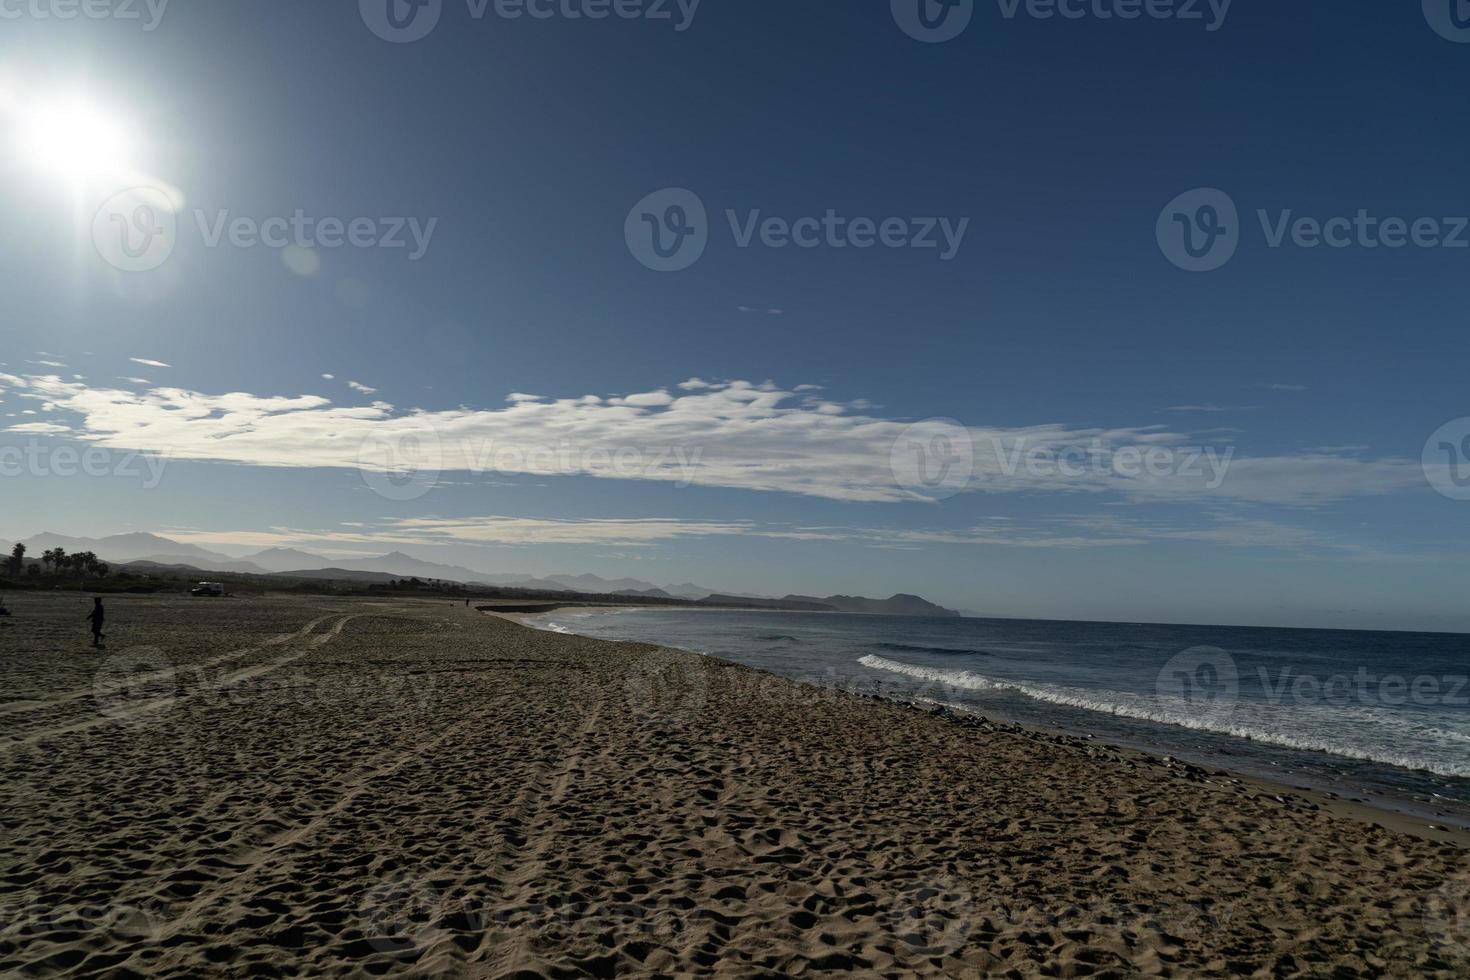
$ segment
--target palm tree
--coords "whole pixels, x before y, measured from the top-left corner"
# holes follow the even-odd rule
[[[66,556],[64,549],[57,547],[43,552],[42,560],[50,569],[53,565],[58,574],[64,567]]]
[[[85,580],[86,576],[98,562],[97,556],[93,553],[88,551],[77,553],[72,555],[70,560],[74,569]]]
[[[19,575],[24,567],[24,557],[27,550],[24,544],[18,543],[14,545],[9,561],[10,572],[14,575]]]

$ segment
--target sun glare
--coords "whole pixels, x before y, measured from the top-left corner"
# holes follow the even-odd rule
[[[136,147],[132,132],[125,122],[102,108],[82,98],[40,104],[21,113],[18,128],[21,154],[34,166],[49,173],[69,178],[82,178],[129,169],[133,162],[130,158]]]

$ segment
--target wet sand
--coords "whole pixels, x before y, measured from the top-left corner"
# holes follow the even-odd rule
[[[0,882],[0,974],[277,976],[305,973],[525,976],[860,974],[978,976],[1463,976],[1470,972],[1470,854],[1460,833],[1422,840],[1252,781],[1073,739],[825,691],[687,653],[540,632],[448,602],[307,598],[109,598],[108,651],[91,652],[85,632],[86,596],[12,594],[0,626]]]

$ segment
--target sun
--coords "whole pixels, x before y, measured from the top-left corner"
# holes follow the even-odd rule
[[[36,104],[19,113],[17,132],[21,155],[36,168],[53,175],[74,179],[93,177],[130,169],[137,144],[130,126],[125,120],[104,108],[83,98],[68,98]]]

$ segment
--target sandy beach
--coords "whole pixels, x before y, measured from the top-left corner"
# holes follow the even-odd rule
[[[1411,836],[1350,812],[1239,778],[1087,742],[819,689],[687,653],[545,633],[450,602],[313,598],[108,598],[108,649],[87,648],[85,595],[11,594],[12,618],[0,620],[0,769],[6,803],[0,811],[0,975],[177,976],[384,975],[530,977],[667,975],[1086,976],[1465,976],[1470,970],[1470,844],[1457,832]]]

